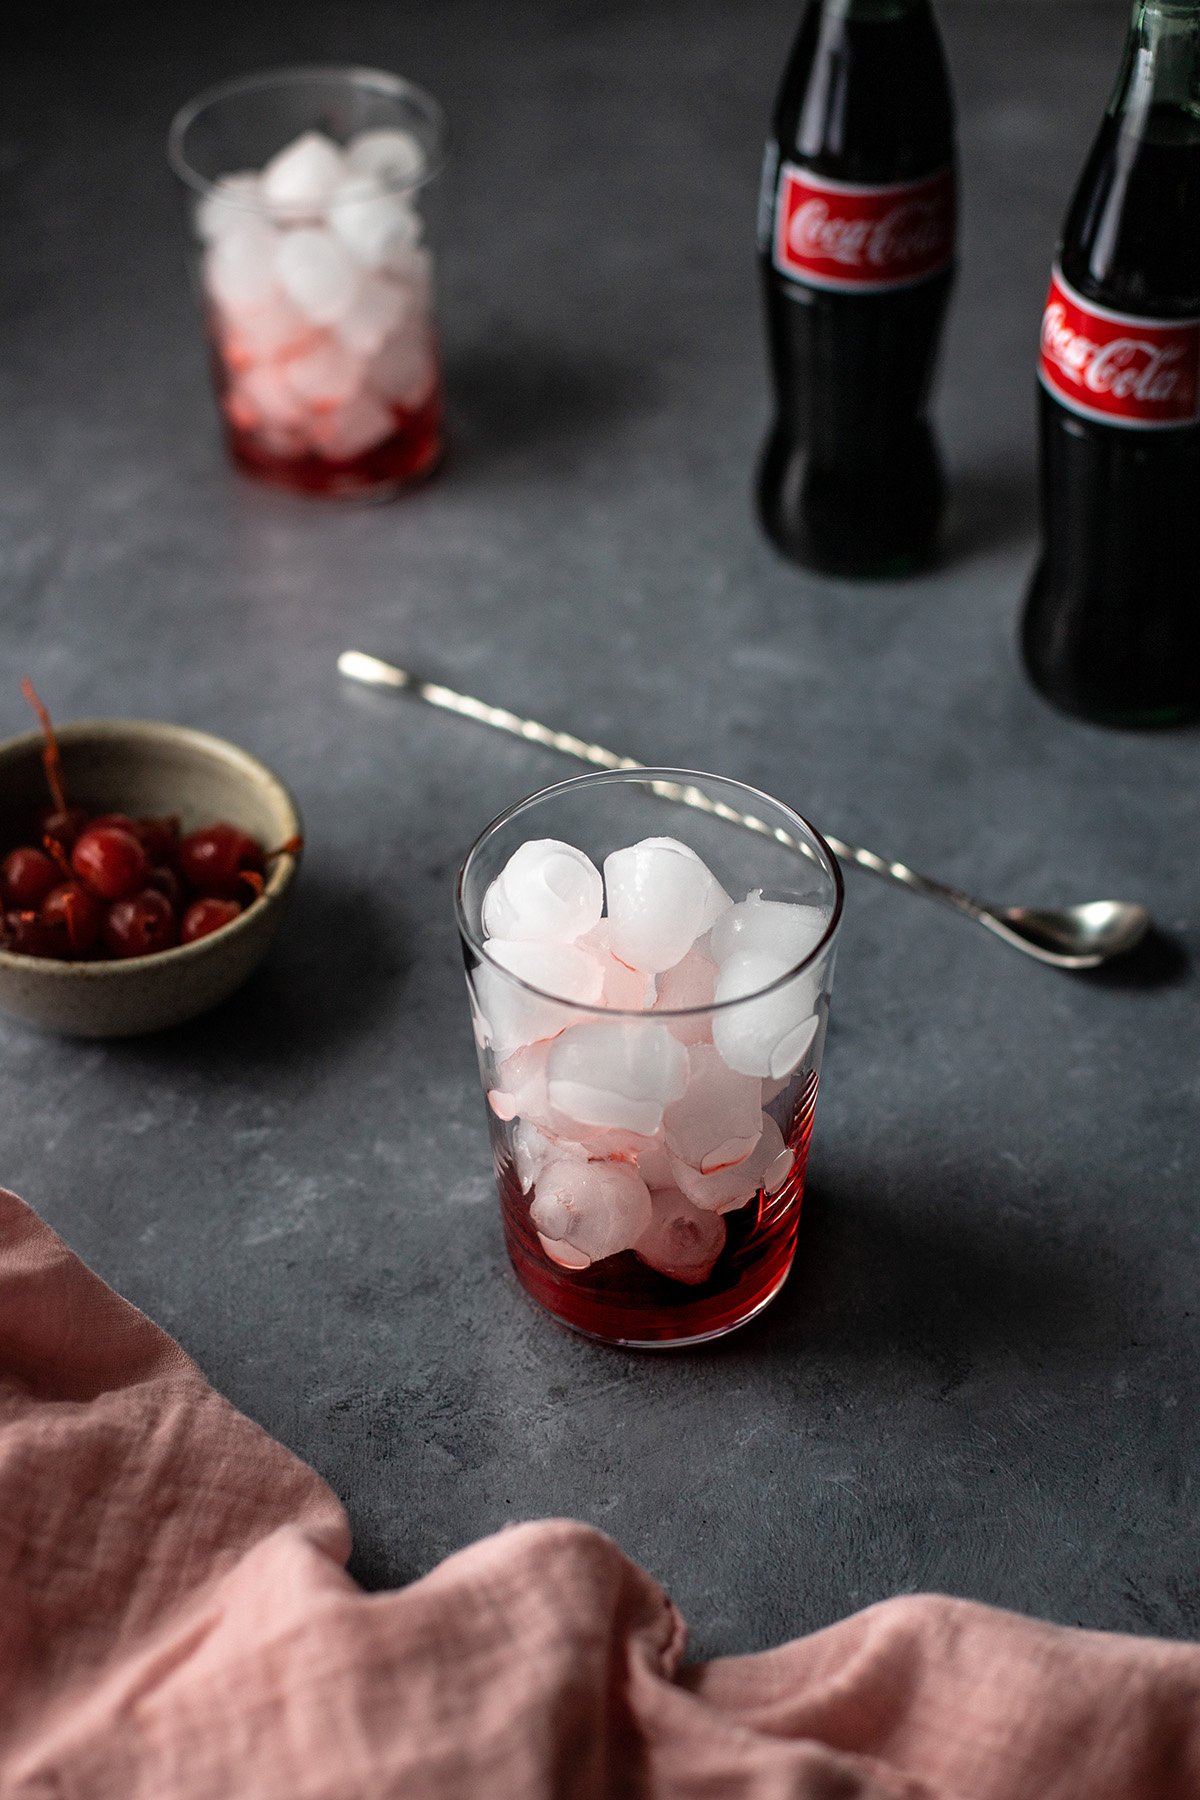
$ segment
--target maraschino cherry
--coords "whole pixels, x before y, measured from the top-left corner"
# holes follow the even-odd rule
[[[177,816],[137,817],[117,810],[94,814],[67,802],[61,756],[49,715],[27,679],[22,689],[40,718],[44,737],[42,760],[52,805],[35,822],[40,843],[19,844],[0,861],[0,948],[23,955],[67,960],[139,957],[198,942],[232,924],[263,891],[268,865],[280,854],[295,854],[302,846],[298,837],[268,852],[252,835],[228,821],[217,821],[183,837]]]

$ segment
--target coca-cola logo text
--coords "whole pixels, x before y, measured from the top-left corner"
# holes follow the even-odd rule
[[[781,170],[777,197],[774,260],[781,272],[819,286],[859,289],[898,286],[926,278],[949,265],[954,247],[954,188],[952,172],[947,169],[917,183],[872,189],[828,182],[786,163]]]
[[[827,199],[813,198],[797,208],[788,227],[788,243],[798,258],[827,258],[854,268],[888,269],[896,264],[922,260],[944,251],[945,235],[944,210],[937,201],[904,201],[878,219],[849,217],[833,212]]]
[[[1057,302],[1047,306],[1042,327],[1042,353],[1074,380],[1082,383],[1090,392],[1154,403],[1169,402],[1189,383],[1188,371],[1180,366],[1186,349],[1178,343],[1158,346],[1144,338],[1121,336],[1099,345],[1070,326],[1064,305]]]
[[[1044,385],[1079,412],[1121,424],[1142,427],[1187,424],[1196,420],[1200,369],[1200,323],[1133,319],[1089,305],[1069,287],[1056,269],[1042,318],[1040,375]]]

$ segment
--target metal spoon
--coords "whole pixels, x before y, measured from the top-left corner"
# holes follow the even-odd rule
[[[1106,900],[1085,902],[1058,909],[990,906],[962,891],[860,847],[852,846],[826,832],[825,840],[838,858],[962,913],[1016,949],[1041,962],[1069,970],[1089,970],[1133,949],[1144,937],[1152,921],[1148,910],[1141,904]],[[427,703],[604,768],[634,770],[645,766],[599,746],[420,678],[365,653],[350,650],[338,656],[338,670],[344,677],[372,686],[410,692]],[[669,782],[654,782],[654,790],[675,801],[724,816],[751,829],[776,832],[761,821],[716,805],[696,788]]]

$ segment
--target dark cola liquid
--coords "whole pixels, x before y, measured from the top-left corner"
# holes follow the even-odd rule
[[[770,224],[764,220],[762,268],[777,415],[760,464],[757,495],[760,518],[772,541],[790,558],[821,571],[856,576],[899,576],[927,562],[934,548],[944,505],[944,478],[926,411],[953,275],[951,268],[913,286],[872,293],[827,291],[781,275],[772,262]],[[894,0],[846,5],[809,5],[785,75],[772,126],[779,157],[836,181],[879,186],[919,180],[953,163],[953,106],[941,43],[930,6]]]
[[[1023,627],[1023,654],[1032,680],[1057,706],[1099,722],[1134,726],[1175,723],[1200,712],[1200,596],[1197,591],[1200,544],[1200,426],[1135,431],[1079,417],[1042,389],[1040,403],[1042,555],[1031,586]],[[1061,263],[1067,280],[1085,300],[1136,316],[1175,319],[1200,316],[1200,122],[1181,107],[1157,105],[1136,134],[1120,118],[1108,117],[1081,180],[1065,226]]]

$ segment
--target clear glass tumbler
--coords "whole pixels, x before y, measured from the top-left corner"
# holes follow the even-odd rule
[[[524,1288],[560,1321],[603,1341],[643,1348],[690,1345],[723,1335],[755,1316],[777,1294],[793,1262],[844,892],[839,867],[821,836],[794,811],[739,783],[691,771],[639,770],[588,774],[533,795],[487,825],[457,876],[456,904],[508,1252]]]
[[[216,395],[230,456],[238,467],[264,480],[313,495],[387,497],[431,471],[442,449],[442,389],[434,310],[433,265],[423,210],[427,191],[445,162],[446,136],[442,112],[430,95],[391,74],[351,68],[297,68],[255,75],[213,87],[180,109],[170,128],[167,156],[184,192],[191,268],[206,327]]]

